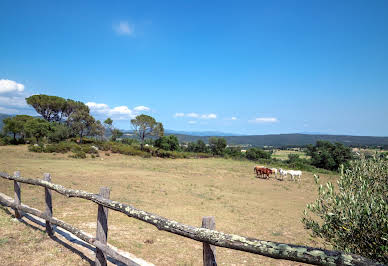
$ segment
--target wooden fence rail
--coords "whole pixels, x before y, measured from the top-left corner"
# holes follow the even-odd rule
[[[141,210],[135,208],[127,204],[111,200],[104,195],[100,194],[95,194],[80,190],[69,189],[57,184],[52,183],[47,180],[43,180],[19,177],[20,175],[11,176],[5,173],[0,173],[0,177],[17,182],[40,186],[57,192],[68,197],[76,197],[88,200],[97,203],[100,207],[114,210],[125,214],[130,217],[134,218],[153,225],[159,229],[204,243],[204,261],[204,265],[217,265],[214,246],[224,247],[261,255],[277,259],[282,259],[307,263],[317,265],[383,265],[358,255],[348,254],[338,251],[333,251],[304,246],[267,241],[225,233],[214,230],[214,220],[209,222],[209,218],[204,218],[203,227],[196,227],[184,224]],[[11,202],[6,200],[0,196],[0,200],[3,204],[15,209],[15,214],[19,211],[23,211],[31,213],[44,219],[50,223],[55,224],[73,233],[83,240],[94,245],[104,253],[113,256],[109,253],[115,252],[113,249],[109,250],[107,245],[98,239],[85,238],[79,230],[64,222],[49,216],[47,212],[43,213],[20,203],[20,192],[18,204],[15,193],[15,201]],[[105,213],[102,209],[101,215]]]

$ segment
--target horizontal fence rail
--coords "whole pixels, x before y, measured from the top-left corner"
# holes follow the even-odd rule
[[[302,262],[317,265],[383,265],[358,255],[348,254],[338,251],[333,251],[305,246],[267,241],[225,233],[210,229],[191,226],[184,224],[141,210],[137,209],[130,205],[105,198],[100,195],[91,193],[81,190],[68,189],[60,185],[43,180],[27,178],[24,178],[17,175],[13,176],[0,172],[0,177],[17,182],[40,186],[57,192],[68,197],[75,197],[85,199],[96,203],[107,208],[123,213],[130,217],[134,218],[155,226],[157,229],[165,231],[208,244],[221,247],[243,251],[277,259],[281,259]],[[47,214],[41,214],[45,217],[39,216],[53,224],[57,221],[62,222],[46,215]],[[24,211],[21,206],[14,202],[13,208]],[[66,224],[69,229],[73,230],[70,225]],[[96,239],[87,241],[92,241],[96,242]]]
[[[0,203],[4,205],[15,209],[20,212],[21,211],[28,213],[46,220],[46,221],[58,226],[70,232],[76,236],[80,239],[104,251],[108,255],[113,258],[128,265],[134,266],[138,266],[139,264],[120,254],[113,249],[90,236],[80,230],[65,222],[50,216],[49,215],[38,210],[28,206],[24,204],[19,205],[13,201],[6,198],[8,197],[0,192]]]

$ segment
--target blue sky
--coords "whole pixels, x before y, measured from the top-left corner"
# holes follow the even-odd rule
[[[2,0],[0,7],[0,113],[35,113],[23,102],[26,96],[41,93],[79,100],[89,104],[94,115],[100,119],[111,116],[118,128],[130,129],[130,118],[140,113],[152,115],[168,129],[192,131],[219,131],[244,134],[258,134],[308,132],[342,134],[388,136],[388,1],[305,1],[299,0],[277,1],[60,1],[20,1]]]

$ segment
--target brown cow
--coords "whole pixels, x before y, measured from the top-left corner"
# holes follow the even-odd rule
[[[258,177],[259,174],[259,170],[260,168],[264,168],[264,166],[260,166],[258,165],[254,167],[254,171]]]
[[[271,169],[263,167],[262,168],[258,168],[258,170],[257,168],[258,174],[259,172],[264,179],[264,175],[266,175],[268,180],[269,177],[271,176],[269,175],[273,173]]]

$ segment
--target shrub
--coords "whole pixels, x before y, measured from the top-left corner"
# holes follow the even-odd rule
[[[86,157],[86,153],[81,150],[79,151],[77,151],[73,153],[74,154],[69,156],[73,158],[85,159]]]
[[[348,169],[344,171],[342,167],[341,175],[338,181],[338,193],[334,188],[333,184],[329,181],[325,186],[319,185],[318,198],[313,204],[308,204],[302,221],[307,229],[311,230],[313,236],[322,238],[329,243],[335,248],[350,253],[358,254],[388,264],[388,164],[384,160],[377,158],[367,159],[352,161]],[[315,221],[309,214],[309,211],[320,218]],[[320,177],[316,176],[316,182],[318,183]]]
[[[32,152],[36,152],[40,153],[43,152],[43,148],[42,146],[34,145],[29,145],[28,150]]]
[[[175,151],[180,150],[179,142],[177,137],[174,135],[171,135],[167,136],[162,136],[156,140],[155,141],[155,147],[157,147],[167,151]]]
[[[248,149],[246,153],[246,158],[249,160],[268,159],[272,158],[271,157],[271,153],[258,148],[250,148],[252,149]]]
[[[307,155],[311,156],[311,164],[319,168],[323,168],[328,170],[337,171],[341,165],[347,166],[352,157],[351,148],[347,147],[340,143],[332,143],[328,141],[317,141],[315,146],[309,145],[307,147]]]

